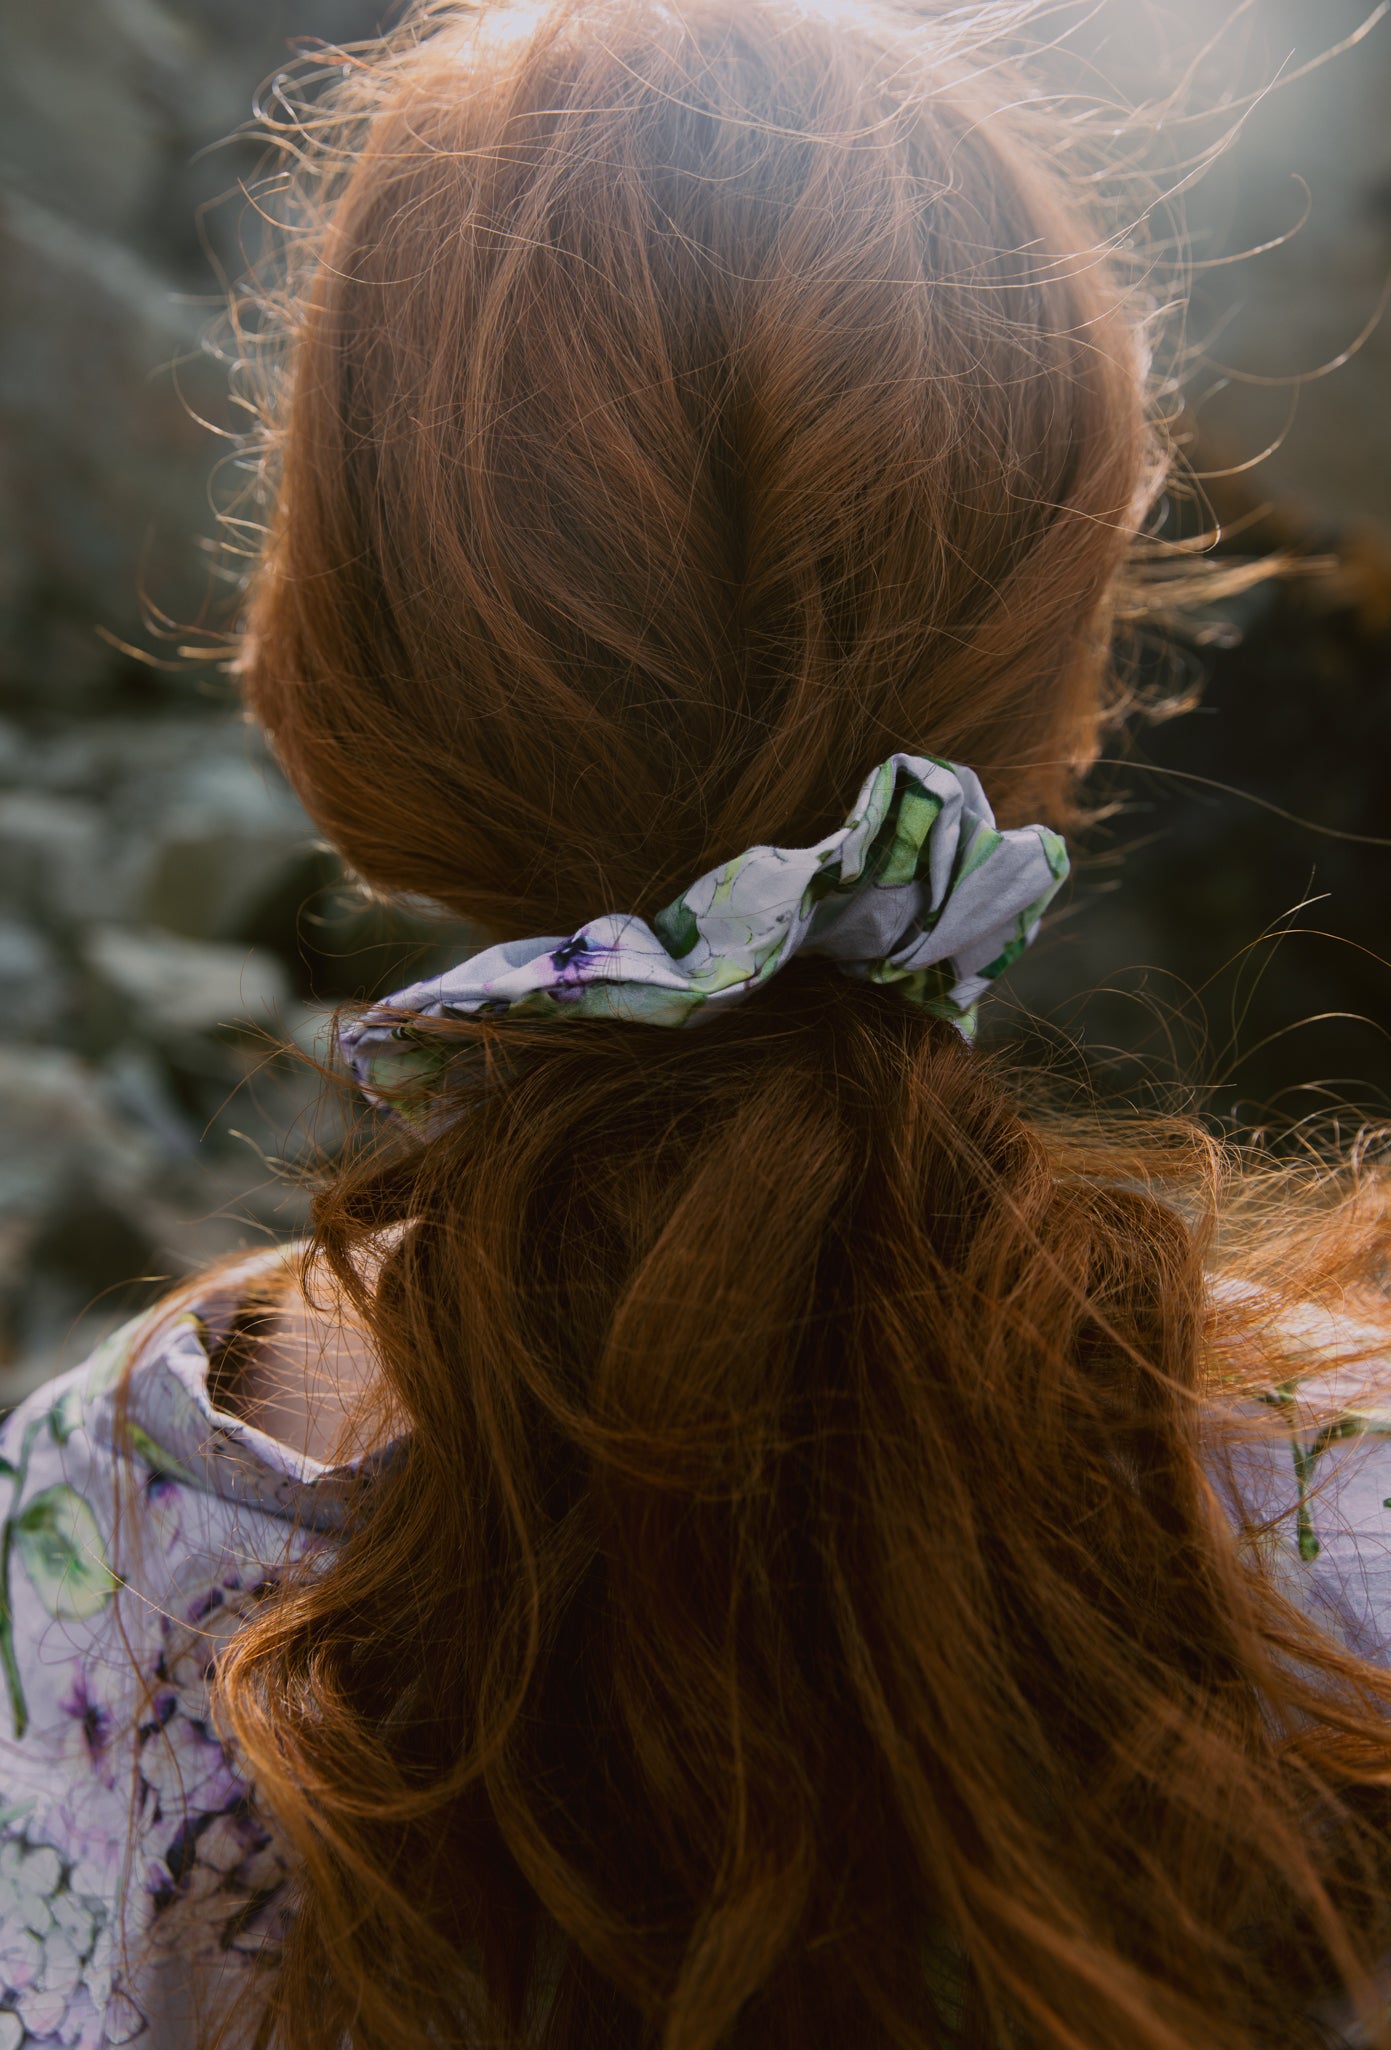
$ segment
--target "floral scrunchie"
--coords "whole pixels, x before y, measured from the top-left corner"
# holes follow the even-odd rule
[[[832,957],[847,974],[901,986],[903,993],[972,1037],[980,995],[1024,952],[1070,867],[1063,838],[1041,824],[1000,831],[974,771],[938,758],[894,753],[867,776],[847,823],[808,849],[757,846],[702,876],[649,922],[633,914],[609,914],[590,920],[572,935],[500,942],[436,977],[401,990],[341,1027],[340,1044],[346,1061],[370,1100],[387,1100],[436,1069],[441,1051],[412,1030],[414,1020],[514,1013],[532,1017],[603,1017],[671,1026],[691,1025],[746,997],[801,951]]]

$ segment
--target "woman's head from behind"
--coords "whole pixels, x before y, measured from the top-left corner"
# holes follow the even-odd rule
[[[839,2050],[970,2041],[1227,2050],[1302,2041],[1296,2006],[1343,1940],[1328,1890],[1365,1869],[1301,1832],[1270,1730],[1316,1716],[1316,1687],[1263,1659],[1262,1610],[1211,1529],[1195,1444],[1203,1236],[1152,1189],[1170,1173],[1201,1217],[1212,1150],[1193,1127],[1146,1133],[1130,1150],[1027,1121],[990,1061],[882,990],[788,971],[729,1018],[689,1033],[605,1023],[479,1027],[508,1053],[447,1129],[356,1153],[319,1199],[318,1234],[370,1327],[400,1456],[368,1491],[337,1558],[242,1630],[220,1668],[221,1709],[304,1864],[299,1909],[273,2002],[293,2049],[535,2040],[567,2050]],[[1112,614],[1126,553],[1163,468],[1147,409],[1141,324],[1048,104],[1000,56],[1028,7],[831,18],[780,0],[562,0],[537,16],[433,6],[344,67],[294,133],[311,229],[291,251],[291,353],[269,426],[278,498],[251,598],[244,670],[250,702],[315,820],[371,885],[426,894],[507,939],[564,932],[605,911],[648,913],[754,843],[807,844],[839,823],[868,769],[894,750],[948,756],[977,770],[1002,822],[1065,821],[1105,713]]]
[[[1114,275],[1011,74],[964,44],[958,23],[827,16],[791,4],[562,2],[538,15],[447,7],[421,16],[418,36],[341,88],[339,150],[318,143],[320,234],[297,326],[289,403],[273,429],[281,496],[255,596],[246,668],[250,699],[316,820],[369,883],[435,897],[507,937],[565,929],[605,910],[651,910],[712,864],[755,842],[813,839],[839,820],[868,766],[896,748],[945,754],[976,767],[1002,820],[1066,815],[1072,780],[1095,746],[1114,580],[1154,477],[1138,343]]]

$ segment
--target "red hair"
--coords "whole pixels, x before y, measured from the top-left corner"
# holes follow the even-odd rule
[[[291,2050],[540,2044],[548,2050],[921,2050],[945,2042],[1076,2050],[1268,2050],[1315,2041],[1307,2004],[1358,1974],[1391,1935],[1382,1845],[1387,1684],[1302,1625],[1237,1546],[1203,1470],[1206,1395],[1242,1363],[1240,1315],[1206,1300],[1214,1220],[1247,1202],[1196,1122],[1118,1129],[1046,1115],[1006,1066],[897,999],[799,962],[733,1015],[686,1033],[617,1024],[454,1023],[453,1118],[428,1138],[371,1126],[319,1195],[316,1233],[379,1355],[376,1421],[404,1441],[332,1560],[267,1602],[219,1666],[220,1712],[299,1861],[299,1899],[268,2013]],[[270,423],[278,495],[249,607],[246,693],[311,814],[364,878],[425,894],[503,937],[565,931],[609,909],[650,914],[705,869],[755,843],[804,844],[838,822],[869,765],[898,748],[975,766],[1004,822],[1065,819],[1117,692],[1107,664],[1116,594],[1163,459],[1148,413],[1137,312],[1039,96],[948,9],[918,25],[827,20],[778,0],[563,0],[524,25],[459,6],[416,11],[397,39],[351,57],[294,139],[320,225],[293,262],[291,354]],[[1342,1211],[1300,1251],[1306,1285],[1352,1273],[1365,1242]]]

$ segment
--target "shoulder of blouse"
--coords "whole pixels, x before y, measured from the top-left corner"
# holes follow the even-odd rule
[[[1238,1304],[1249,1323],[1243,1345],[1258,1348],[1268,1330],[1270,1356],[1281,1363],[1267,1387],[1239,1398],[1213,1397],[1206,1418],[1205,1463],[1223,1510],[1246,1548],[1282,1593],[1358,1657],[1391,1667],[1391,1309],[1385,1322],[1311,1303],[1291,1305],[1247,1283],[1219,1277],[1210,1286],[1215,1304]]]
[[[208,1382],[211,1358],[251,1286],[285,1260],[285,1248],[220,1275],[200,1297],[131,1320],[77,1369],[33,1393],[0,1428],[0,2050],[36,2043],[80,2050],[131,2040],[184,2045],[194,1987],[227,1989],[276,1936],[287,1876],[281,1856],[209,1714],[208,1679],[219,1646],[290,1561],[331,1543],[362,1465],[328,1466],[216,1407]]]

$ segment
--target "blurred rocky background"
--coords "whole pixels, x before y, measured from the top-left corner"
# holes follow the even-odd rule
[[[222,452],[206,425],[231,425],[223,367],[203,348],[219,303],[219,275],[236,275],[249,214],[236,189],[256,174],[261,150],[233,139],[264,79],[316,38],[353,39],[376,26],[374,6],[326,0],[55,0],[4,14],[0,93],[4,313],[0,344],[0,1404],[79,1354],[93,1338],[173,1278],[229,1251],[295,1232],[305,1211],[295,1172],[316,1144],[333,1144],[333,1105],[317,1112],[314,1068],[276,1051],[287,1040],[313,1055],[337,997],[388,987],[428,956],[439,935],[370,909],[351,891],[237,711],[224,674],[180,660],[154,615],[195,627],[227,604],[214,576],[209,473]]]
[[[1196,703],[1172,722],[1134,726],[1096,782],[1118,809],[1083,841],[1077,889],[1011,985],[1049,1024],[1000,1016],[1005,1030],[1023,1025],[1055,1068],[1124,1101],[1197,1101],[1223,1129],[1278,1134],[1286,1149],[1333,1136],[1348,1144],[1365,1121],[1391,1121],[1391,313],[1391,17],[1359,0],[1103,0],[1084,20],[1098,73],[1133,105],[1182,80],[1165,141],[1179,194],[1173,254],[1189,290],[1179,358],[1187,409],[1179,431],[1198,484],[1169,505],[1169,533],[1190,536],[1220,525],[1219,558],[1289,557],[1295,571],[1221,607],[1206,648],[1141,645],[1134,664],[1141,687]]]
[[[178,661],[153,620],[215,621],[227,606],[213,567],[209,474],[220,450],[204,423],[229,426],[223,369],[202,344],[255,215],[217,200],[254,175],[258,151],[231,136],[293,44],[369,34],[379,11],[369,0],[48,0],[5,12],[0,67],[4,322],[0,342],[0,1404],[60,1366],[171,1278],[223,1253],[295,1232],[305,1207],[295,1170],[335,1133],[311,1064],[276,1051],[287,1040],[312,1054],[336,999],[385,989],[451,953],[451,936],[361,902],[238,717],[224,673]],[[1365,841],[1391,832],[1391,604],[1388,329],[1373,323],[1391,265],[1391,21],[1349,53],[1255,107],[1231,149],[1189,197],[1195,461],[1215,475],[1206,489],[1242,549],[1281,545],[1326,566],[1235,604],[1240,643],[1139,661],[1156,688],[1202,688],[1201,710],[1133,736],[1109,781],[1119,809],[1094,829],[1072,901],[1013,985],[1019,1002],[1059,1021],[1031,1027],[1042,1057],[1062,1063],[1058,1026],[1082,1043],[1088,1070],[1135,1094],[1144,1072],[1196,1078],[1213,1117],[1289,1124],[1310,1113],[1391,1113],[1387,938],[1391,854]],[[1098,64],[1137,97],[1152,90],[1155,67],[1229,29],[1200,75],[1272,79],[1317,57],[1368,18],[1364,4],[1172,0],[1153,11],[1116,0],[1098,16]],[[1345,351],[1372,327],[1346,367],[1299,384]]]

